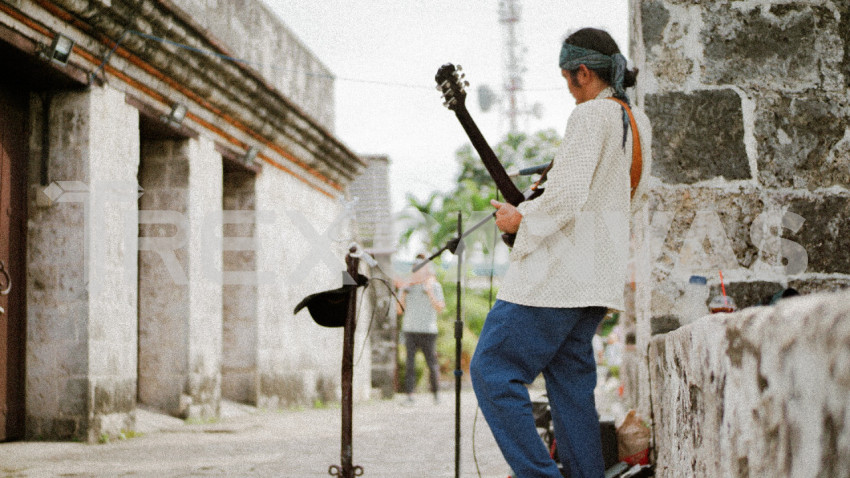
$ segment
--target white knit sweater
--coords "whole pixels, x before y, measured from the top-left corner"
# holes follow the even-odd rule
[[[632,108],[638,128],[643,155],[642,178],[634,197],[630,201],[630,174],[633,138],[629,129],[625,149],[622,144],[623,130],[622,110],[619,104],[606,98],[614,95],[611,88],[602,91],[595,99],[578,105],[569,118],[564,138],[549,172],[544,194],[535,200],[521,203],[518,208],[523,217],[510,258],[510,266],[498,294],[498,299],[524,305],[546,307],[579,307],[600,306],[618,310],[624,310],[624,285],[626,281],[630,231],[630,215],[645,199],[647,190],[646,183],[651,171],[651,126],[645,114],[636,108]]]

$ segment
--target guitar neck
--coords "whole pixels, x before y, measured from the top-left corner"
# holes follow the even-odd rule
[[[507,202],[515,206],[522,202],[526,199],[524,195],[513,183],[496,155],[478,128],[468,111],[465,107],[458,107],[455,111],[457,117],[464,129],[473,146],[476,150],[481,158],[487,170]]]

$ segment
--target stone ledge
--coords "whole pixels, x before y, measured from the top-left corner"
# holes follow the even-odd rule
[[[845,418],[850,414],[850,291],[786,299],[777,306],[750,308],[737,313],[708,316],[675,331],[652,339],[649,348],[657,476],[847,476],[850,472],[850,425]]]

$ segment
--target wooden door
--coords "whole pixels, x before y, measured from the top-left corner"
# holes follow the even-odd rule
[[[0,308],[0,401],[0,441],[22,438],[24,433],[24,387],[25,377],[24,368],[26,328],[25,323],[25,266],[26,210],[27,132],[29,93],[25,90],[0,84]]]

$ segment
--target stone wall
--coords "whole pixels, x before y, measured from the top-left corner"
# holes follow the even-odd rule
[[[850,210],[850,7],[846,1],[807,1],[697,2],[677,0],[631,1],[632,25],[631,56],[640,70],[636,100],[653,122],[652,194],[648,206],[637,218],[638,261],[636,304],[638,350],[647,350],[652,318],[672,314],[690,274],[705,275],[716,293],[722,269],[727,291],[742,308],[758,304],[788,286],[805,293],[842,289],[850,285],[850,222],[844,220]],[[647,372],[644,368],[635,396],[642,411],[648,412]]]
[[[261,73],[272,85],[330,131],[334,131],[334,76],[295,35],[291,33],[284,23],[259,0],[171,0],[179,7],[191,15],[192,19],[211,32],[231,49],[232,55],[246,61],[250,67]]]
[[[813,296],[783,302],[779,307],[747,309],[733,315],[707,317],[667,335],[652,337],[654,324],[676,329],[676,308],[690,274],[707,276],[712,293],[718,293],[722,270],[726,291],[742,309],[762,303],[779,291],[791,286],[805,295],[850,287],[850,222],[846,221],[850,200],[850,6],[844,1],[736,1],[632,0],[631,58],[641,70],[635,97],[653,122],[653,161],[650,202],[636,218],[636,282],[635,303],[637,345],[624,368],[630,400],[654,425],[659,476],[845,476],[848,472],[848,431],[843,422],[847,412],[847,324],[849,295]]]
[[[649,346],[655,450],[657,457],[656,477],[698,476],[748,476],[827,477],[850,476],[850,342],[850,292],[846,292],[785,299],[775,306],[752,308],[734,314],[710,315],[670,333],[654,337]]]
[[[284,408],[339,400],[343,328],[323,328],[314,322],[306,309],[296,315],[292,313],[296,305],[309,294],[341,287],[345,253],[353,237],[351,221],[354,211],[340,207],[338,200],[307,194],[292,194],[300,186],[297,179],[280,171],[268,168],[256,179],[257,213],[267,215],[268,219],[257,223],[257,235],[260,245],[257,261],[260,273],[271,273],[270,277],[258,285],[257,315],[258,325],[258,365],[259,386],[258,407]],[[371,393],[370,376],[371,354],[361,352],[368,346],[366,322],[362,320],[355,337],[355,369],[354,400],[368,399]],[[360,317],[369,317],[370,309],[360,309]]]

